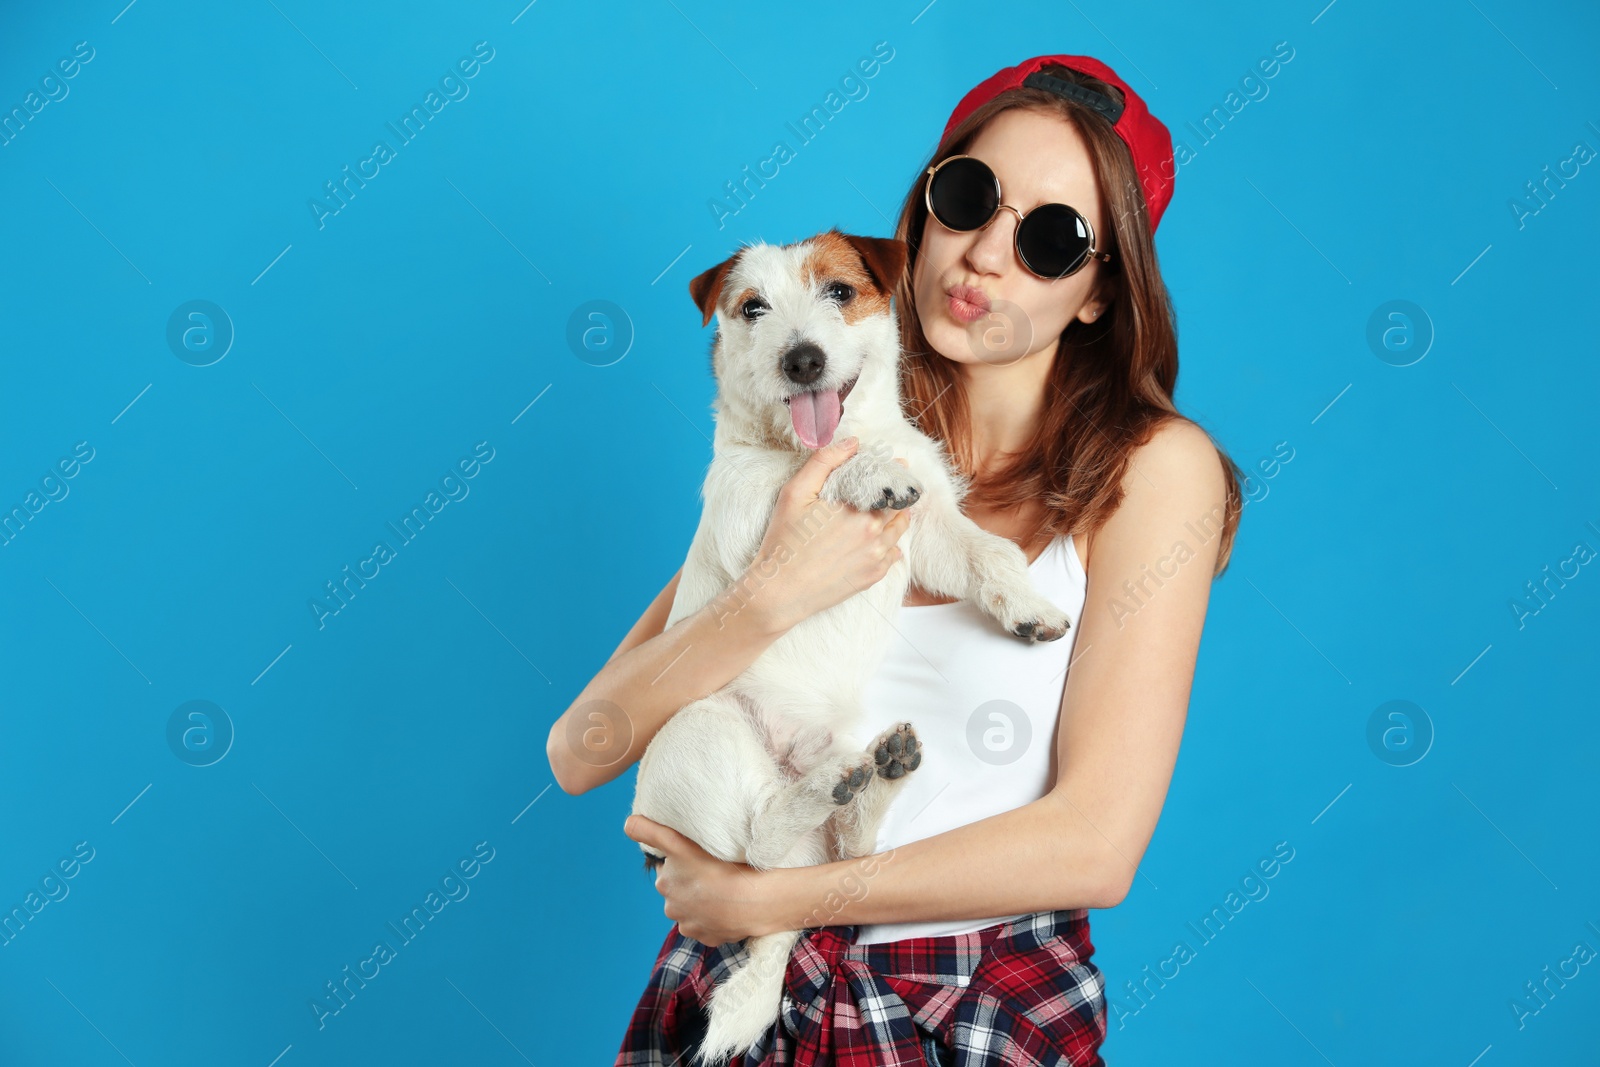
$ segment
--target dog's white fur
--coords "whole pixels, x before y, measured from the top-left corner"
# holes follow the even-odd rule
[[[855,378],[835,436],[858,435],[858,452],[829,475],[820,496],[864,510],[915,503],[898,559],[879,582],[790,628],[726,687],[681,709],[657,732],[639,762],[633,811],[687,835],[713,855],[765,869],[811,865],[871,854],[883,812],[920,759],[908,723],[875,738],[863,736],[862,688],[882,656],[909,582],[940,595],[971,600],[1022,640],[1052,640],[1066,633],[1067,615],[1033,589],[1024,552],[1012,541],[984,531],[958,510],[968,482],[953,469],[942,447],[903,417],[899,387],[899,332],[892,307],[851,324],[828,293],[829,277],[809,277],[804,265],[816,263],[816,238],[786,246],[751,244],[734,256],[719,288],[713,366],[718,383],[714,455],[702,491],[704,506],[666,626],[701,609],[748,572],[765,535],[781,488],[811,453],[796,435],[783,399],[808,387],[836,387]],[[778,1018],[787,963],[799,930],[751,938],[743,962],[713,992],[708,1029],[696,1063],[716,1063],[751,1046]],[[782,355],[804,340],[816,344],[827,357],[822,377],[810,386],[796,385],[781,370]],[[727,304],[753,289],[771,308],[752,322]],[[883,755],[895,733],[908,743],[890,760]],[[873,278],[880,295],[893,290],[895,278]],[[659,865],[660,851],[643,845],[648,865]],[[754,594],[762,579],[758,573],[742,592]],[[875,240],[834,234],[856,244]]]

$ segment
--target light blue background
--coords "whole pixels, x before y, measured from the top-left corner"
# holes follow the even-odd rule
[[[1519,1029],[1510,1002],[1583,943],[1600,950],[1595,646],[1600,574],[1588,565],[1520,628],[1510,602],[1583,543],[1600,549],[1594,316],[1600,168],[1589,163],[1520,227],[1508,203],[1581,142],[1600,150],[1596,11],[1575,3],[1112,4],[718,5],[689,0],[616,4],[111,3],[7,6],[0,24],[0,111],[15,108],[80,40],[95,56],[1,151],[0,506],[15,507],[80,440],[95,456],[0,553],[5,612],[0,910],[16,907],[81,840],[95,856],[0,952],[0,1059],[9,1064],[609,1063],[669,923],[622,826],[634,776],[577,799],[552,785],[545,733],[684,557],[710,452],[708,343],[685,283],[747,240],[793,241],[830,226],[881,236],[960,94],[998,68],[1039,52],[1093,53],[1113,65],[1192,149],[1157,240],[1183,341],[1178,402],[1248,469],[1286,441],[1295,458],[1252,489],[1231,569],[1214,587],[1183,746],[1161,821],[1127,901],[1091,919],[1112,1005],[1108,1063],[1586,1063],[1600,1041],[1600,967],[1588,964]],[[320,230],[307,205],[482,40],[495,50],[467,88]],[[321,1031],[308,1004],[484,840],[495,853],[453,902]],[[484,440],[495,452],[456,500],[320,630],[307,605]],[[1226,929],[1141,1006],[1128,989],[1283,840],[1295,855]],[[168,317],[191,299],[220,304],[237,334],[225,359],[195,368],[167,347]],[[191,699],[222,706],[237,735],[219,763],[193,768],[168,748],[167,721]],[[1421,706],[1435,735],[1425,759],[1397,769],[1368,748],[1368,719],[1390,699]],[[1394,299],[1421,306],[1435,337],[1420,363],[1392,367],[1365,340],[1373,310]],[[635,337],[621,361],[594,367],[567,345],[568,318],[591,299],[619,304]],[[786,131],[882,40],[894,56],[809,146]],[[1208,145],[1188,131],[1283,40],[1295,55]],[[723,229],[707,203],[781,138],[798,153]]]

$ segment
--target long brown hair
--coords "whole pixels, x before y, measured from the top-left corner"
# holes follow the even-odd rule
[[[943,442],[968,489],[965,504],[991,510],[1042,500],[1047,514],[1024,544],[1048,537],[1097,531],[1120,504],[1131,453],[1167,421],[1182,418],[1172,400],[1178,373],[1176,325],[1169,295],[1160,273],[1145,205],[1127,148],[1104,117],[1081,104],[1041,89],[1023,87],[1002,92],[968,116],[922,166],[903,204],[894,236],[909,246],[909,261],[895,289],[902,343],[901,384],[905,413],[922,431]],[[1102,267],[1110,303],[1091,325],[1073,319],[1060,335],[1048,381],[1051,394],[1031,441],[999,470],[977,480],[963,383],[955,363],[931,351],[916,313],[912,277],[928,213],[922,192],[927,168],[949,156],[964,152],[987,122],[1004,110],[1022,107],[1059,115],[1074,125],[1086,143],[1113,232],[1100,240],[1113,259]],[[1222,534],[1215,575],[1226,569],[1242,508],[1241,470],[1213,438],[1228,490],[1222,513],[1200,520]],[[1096,78],[1050,64],[1043,71],[1120,99],[1119,91]]]

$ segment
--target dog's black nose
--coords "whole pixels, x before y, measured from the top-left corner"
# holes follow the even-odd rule
[[[780,367],[787,378],[799,385],[809,385],[821,376],[826,366],[826,356],[822,349],[814,343],[807,341],[794,346],[783,355]]]

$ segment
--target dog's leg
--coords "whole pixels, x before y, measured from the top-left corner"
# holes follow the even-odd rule
[[[881,734],[867,746],[867,752],[872,755],[876,771],[873,782],[858,796],[854,804],[840,809],[834,817],[839,860],[869,855],[875,850],[877,834],[887,808],[922,761],[922,748],[911,723],[902,722]]]
[[[1064,636],[1071,622],[1065,612],[1035,590],[1025,553],[1014,541],[988,532],[961,513],[953,499],[936,494],[927,499],[928,510],[914,521],[909,536],[910,581],[932,593],[973,601],[981,610],[998,620],[1009,633],[1030,642],[1052,641]]]
[[[707,1013],[707,1027],[694,1060],[694,1067],[711,1067],[728,1063],[730,1056],[748,1050],[778,1020],[784,989],[784,978],[791,953],[801,935],[801,931],[784,931],[750,938],[745,946],[745,958],[728,976],[713,988]]]
[[[804,836],[817,829],[871,786],[877,777],[877,765],[871,753],[825,757],[819,764],[796,780],[774,784],[759,799],[751,822],[746,860],[751,866],[766,869],[789,865],[785,860]]]

